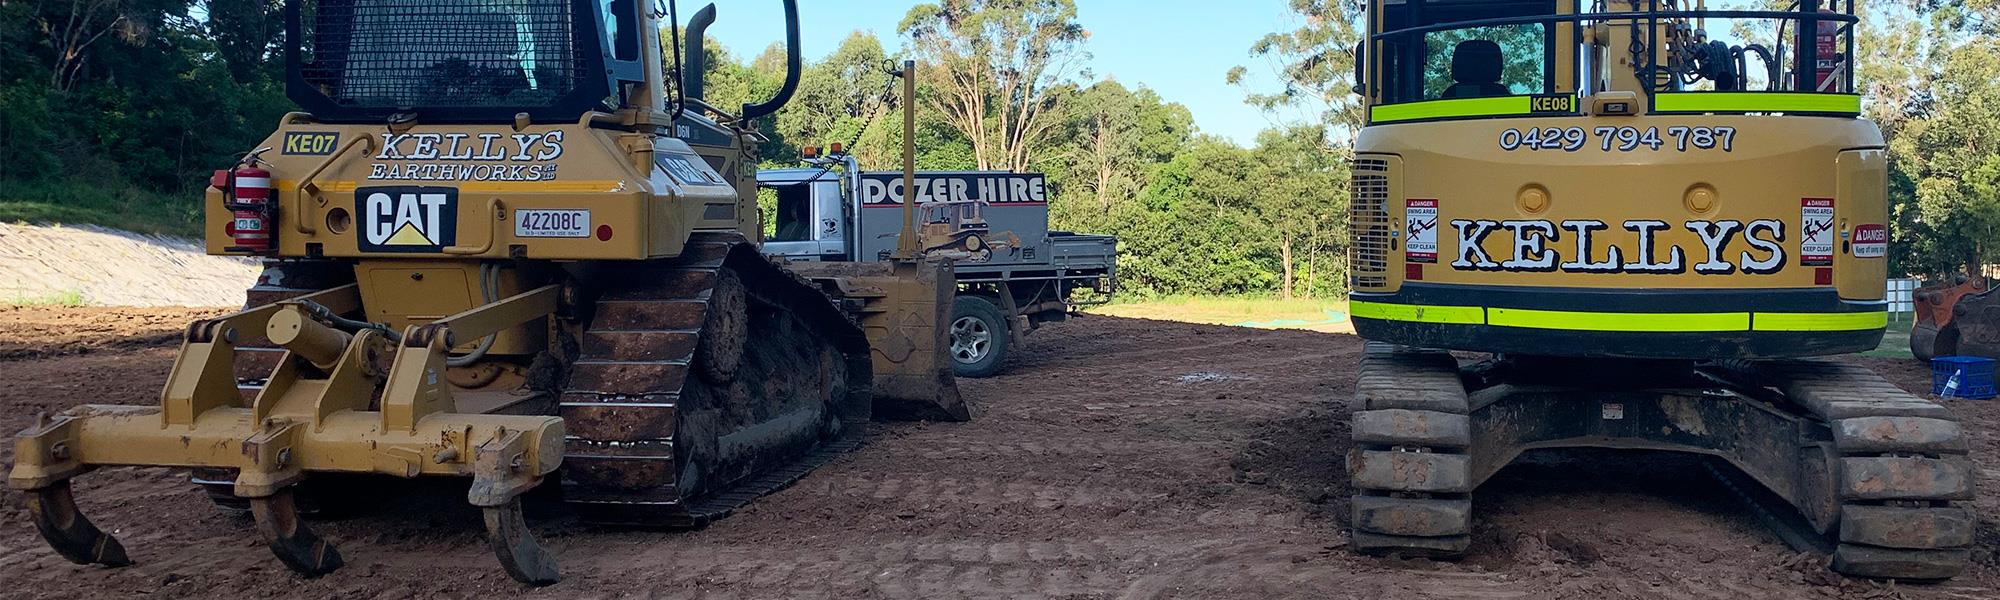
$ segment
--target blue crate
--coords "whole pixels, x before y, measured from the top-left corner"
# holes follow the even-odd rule
[[[1995,359],[1969,356],[1943,356],[1932,359],[1933,385],[1933,395],[1944,398],[1990,399],[2000,395],[1995,382],[1996,363]],[[1954,390],[1946,390],[1955,376],[1957,380]]]

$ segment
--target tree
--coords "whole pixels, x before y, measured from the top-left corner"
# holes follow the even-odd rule
[[[901,122],[893,114],[899,105],[900,86],[897,79],[885,70],[888,59],[878,39],[872,33],[852,32],[829,57],[805,67],[797,95],[789,105],[777,114],[777,127],[786,138],[809,144],[843,143],[852,146],[867,133],[864,129],[884,127]],[[864,162],[875,163],[900,155],[899,149],[874,145],[855,149]]]
[[[283,25],[279,18],[281,3],[277,0],[202,0],[208,18],[206,23],[209,36],[214,40],[218,54],[238,81],[249,81],[258,75],[259,70],[282,65],[267,64],[267,59],[275,58],[270,53]]]
[[[929,90],[922,96],[927,105],[970,142],[977,168],[1025,170],[1033,158],[1033,153],[1063,121],[1061,110],[1088,55],[1080,46],[1088,35],[1077,21],[1073,0],[944,0],[911,8],[898,29],[909,38],[908,53],[922,63],[921,77]]]
[[[1904,124],[1890,146],[1892,157],[1906,175],[1914,198],[1895,207],[1898,241],[1905,245],[1904,267],[1917,272],[1935,274],[1962,272],[1977,274],[1982,264],[2000,261],[2000,42],[1986,36],[1945,51],[1943,64],[1932,79],[1933,102],[1929,102]]]
[[[1255,162],[1247,182],[1254,186],[1250,209],[1256,219],[1263,224],[1277,246],[1281,275],[1279,282],[1280,296],[1286,299],[1293,299],[1300,282],[1300,263],[1316,263],[1322,254],[1341,252],[1344,248],[1344,228],[1347,179],[1343,161],[1324,151],[1326,128],[1318,126],[1297,126],[1282,130],[1267,130],[1260,135],[1253,155]]]
[[[1097,211],[1108,211],[1116,200],[1133,197],[1146,183],[1147,170],[1152,166],[1171,159],[1175,151],[1189,139],[1193,129],[1192,116],[1183,105],[1163,103],[1155,92],[1144,87],[1132,90],[1112,79],[1089,86],[1079,94],[1070,139],[1075,140],[1066,155],[1074,172],[1072,184],[1092,195]]]
[[[1364,122],[1359,98],[1354,92],[1354,49],[1364,36],[1358,25],[1364,4],[1354,0],[1290,0],[1290,8],[1303,22],[1294,30],[1267,34],[1251,46],[1250,55],[1267,60],[1271,71],[1278,76],[1282,88],[1275,92],[1249,91],[1245,102],[1273,114],[1289,110],[1311,110],[1319,120],[1351,134]],[[1248,88],[1250,80],[1248,68],[1238,65],[1225,75],[1228,84]]]
[[[76,85],[94,46],[108,37],[136,45],[143,45],[147,37],[166,17],[185,14],[186,3],[167,0],[48,0],[35,3],[29,17],[46,38],[53,60],[48,74],[50,87],[58,91],[69,91]]]

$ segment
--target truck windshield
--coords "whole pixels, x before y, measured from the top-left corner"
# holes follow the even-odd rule
[[[396,0],[321,0],[305,3],[302,76],[337,105],[361,107],[543,107],[572,92],[582,75],[570,0],[431,0],[419,3]]]

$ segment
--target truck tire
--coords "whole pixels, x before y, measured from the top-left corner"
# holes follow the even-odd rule
[[[988,377],[998,373],[1004,361],[1010,337],[1006,320],[1000,311],[991,301],[979,296],[957,296],[953,304],[952,319],[948,329],[949,353],[951,357],[954,373],[958,377],[977,378]]]

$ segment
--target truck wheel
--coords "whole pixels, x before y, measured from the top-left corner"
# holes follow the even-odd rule
[[[977,378],[991,376],[999,372],[1006,353],[1009,336],[1005,318],[992,302],[977,296],[957,296],[954,301],[952,319],[949,329],[950,352],[955,376]]]

